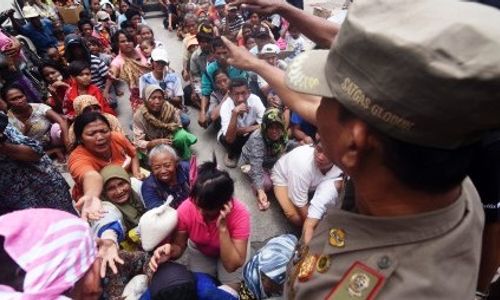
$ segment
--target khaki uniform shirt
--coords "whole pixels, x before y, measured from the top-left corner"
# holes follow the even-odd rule
[[[330,209],[315,231],[312,239],[308,246],[298,245],[295,255],[288,267],[284,293],[286,299],[399,299],[454,299],[473,299],[477,283],[484,218],[479,197],[468,177],[462,184],[462,193],[456,202],[442,209],[418,215],[387,218],[368,216],[337,209]]]

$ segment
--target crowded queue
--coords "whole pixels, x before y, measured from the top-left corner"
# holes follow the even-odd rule
[[[497,164],[496,154],[500,107],[495,101],[500,93],[499,35],[487,21],[499,23],[500,11],[488,5],[447,0],[438,6],[430,1],[346,1],[340,13],[328,20],[313,16],[283,1],[247,0],[160,1],[164,14],[163,31],[176,31],[182,60],[180,69],[175,68],[166,49],[166,32],[156,32],[148,24],[140,2],[92,0],[85,4],[77,24],[65,24],[57,11],[73,2],[32,0],[21,3],[19,11],[2,11],[0,38],[1,61],[0,138],[0,299],[264,299],[276,297],[294,299],[488,299],[490,285],[500,264]],[[294,229],[272,238],[255,249],[251,243],[251,224],[260,218],[235,196],[236,184],[228,169],[243,173],[251,188],[256,214],[268,214],[273,201]],[[194,125],[220,145],[225,153],[202,163],[197,158],[196,147],[204,147],[194,132]],[[17,33],[31,39],[34,50],[18,42]],[[68,171],[71,181],[62,176]]]

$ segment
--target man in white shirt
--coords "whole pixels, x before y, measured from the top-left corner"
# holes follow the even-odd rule
[[[260,126],[265,109],[264,105],[258,96],[250,93],[247,80],[238,78],[231,81],[229,93],[230,98],[223,103],[220,110],[221,125],[221,129],[218,134],[218,139],[228,152],[224,160],[225,165],[231,168],[235,167],[243,146],[252,132]]]
[[[329,159],[325,155],[320,142],[314,146],[310,145],[304,145],[296,148],[279,159],[273,168],[271,178],[273,182],[274,190],[275,195],[289,221],[298,226],[302,226],[307,219],[313,219],[319,221],[322,217],[326,210],[326,206],[335,202],[338,198],[338,194],[335,185],[335,181],[341,180],[342,171]],[[314,196],[309,201],[309,194],[314,192]]]

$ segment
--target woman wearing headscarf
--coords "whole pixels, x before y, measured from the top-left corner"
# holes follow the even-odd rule
[[[269,206],[269,202],[267,198],[266,191],[272,190],[272,183],[270,179],[270,171],[275,163],[287,150],[288,138],[286,123],[280,110],[275,108],[270,108],[264,113],[260,131],[256,130],[252,133],[242,149],[242,153],[239,163],[242,167],[242,171],[248,174],[251,180],[252,186],[256,192],[257,196],[258,206],[260,210],[266,210]]]
[[[243,272],[244,279],[239,294],[241,300],[251,300],[264,299],[281,296],[285,280],[287,264],[292,259],[297,242],[297,238],[291,234],[283,234],[270,240],[245,264]]]
[[[190,158],[192,153],[190,148],[197,140],[196,136],[183,129],[180,122],[179,111],[171,104],[165,100],[163,89],[157,85],[147,85],[144,90],[144,95],[145,103],[138,108],[133,118],[133,130],[135,138],[134,142],[136,146],[141,152],[146,153],[157,145],[164,144],[172,145],[178,152],[181,159],[186,160]]]
[[[73,102],[73,107],[75,112],[75,116],[78,116],[84,113],[93,112],[97,112],[102,114],[108,121],[112,132],[116,132],[124,134],[122,127],[118,119],[113,115],[102,111],[102,108],[98,100],[94,96],[90,95],[79,95]],[[72,124],[69,129],[68,138],[68,151],[73,150],[76,146],[76,140],[74,130],[74,124]]]

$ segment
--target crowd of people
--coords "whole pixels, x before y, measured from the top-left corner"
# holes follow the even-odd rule
[[[21,11],[10,9],[0,13],[0,133],[0,299],[58,299],[62,297],[77,299],[261,299],[283,296],[292,299],[376,299],[456,299],[465,297],[484,299],[500,261],[497,197],[498,183],[490,179],[498,170],[475,158],[479,150],[490,154],[498,143],[498,79],[500,75],[492,52],[499,50],[498,37],[481,19],[500,20],[499,11],[486,5],[451,1],[437,7],[429,0],[418,2],[399,0],[392,6],[385,0],[376,5],[367,1],[346,1],[342,10],[329,21],[304,13],[302,1],[233,0],[159,1],[165,13],[162,32],[155,32],[145,18],[141,1],[107,0],[71,1],[15,0]],[[253,191],[254,204],[263,215],[273,200],[300,236],[283,232],[255,251],[250,245],[251,221],[259,219],[235,195],[235,181],[223,166],[244,173]],[[201,142],[189,127],[198,126],[224,148],[223,159],[200,162],[192,146]],[[172,65],[167,48],[166,31],[177,31],[182,60],[179,70]],[[64,24],[56,8],[83,4],[77,24]],[[468,49],[459,39],[476,43],[481,51]],[[65,169],[72,176],[72,188],[60,172]],[[480,199],[486,212],[486,229],[482,240],[483,216]],[[424,30],[413,33],[428,21],[434,34]],[[306,36],[320,50],[307,50]],[[30,40],[35,51],[20,40],[19,34]],[[461,26],[469,31],[449,31],[454,26]],[[443,108],[460,105],[446,115]],[[411,8],[415,16],[404,13]]]

